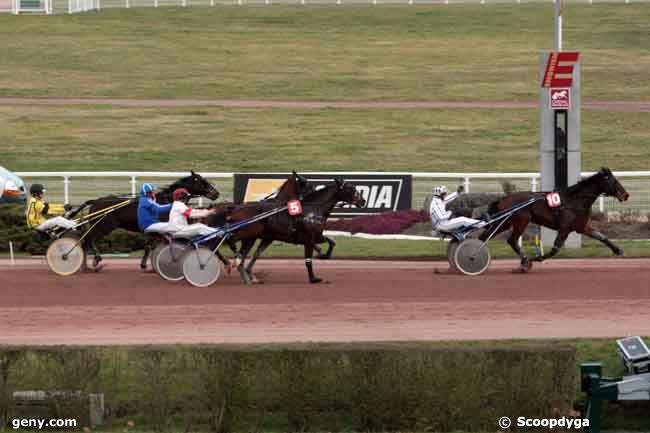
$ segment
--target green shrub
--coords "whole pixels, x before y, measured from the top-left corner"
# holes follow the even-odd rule
[[[524,344],[484,343],[471,347],[412,343],[358,344],[300,344],[269,346],[215,346],[119,347],[0,348],[1,390],[5,396],[17,389],[99,392],[105,393],[109,425],[133,419],[140,428],[168,431],[180,426],[186,431],[201,429],[218,432],[274,430],[289,431],[337,431],[353,429],[359,431],[493,431],[499,416],[551,416],[555,410],[566,413],[570,409],[575,392],[575,349],[559,344],[536,345]],[[80,415],[67,405],[56,416]]]
[[[40,238],[36,232],[27,227],[24,212],[24,207],[19,205],[0,205],[0,252],[7,252],[9,249],[9,242],[12,240],[15,252],[24,252],[41,255],[45,254],[49,241],[45,239]],[[97,246],[101,253],[127,253],[144,248],[145,238],[141,233],[130,232],[119,229],[114,231],[106,237],[97,242]]]

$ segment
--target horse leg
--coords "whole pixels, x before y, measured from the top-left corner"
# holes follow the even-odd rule
[[[520,259],[520,267],[514,271],[521,272],[525,272],[529,271],[532,265],[529,259],[525,253],[521,248],[519,244],[519,239],[523,234],[530,221],[530,214],[524,213],[517,217],[512,224],[512,231],[507,241],[507,242]]]
[[[100,264],[103,259],[95,243],[95,239],[94,238],[90,240],[90,242],[91,248],[94,254],[93,262],[92,264],[94,272],[100,272],[104,265]]]
[[[147,262],[149,258],[149,256],[151,252],[151,245],[150,240],[152,240],[148,237],[145,242],[144,247],[144,253],[142,259],[141,257],[140,268],[142,270],[146,270],[147,268]]]
[[[257,260],[270,245],[272,244],[273,240],[269,239],[262,239],[255,252],[253,256],[250,260],[246,268],[246,270],[251,279],[252,283],[260,283],[260,282],[253,273],[253,269],[254,265]]]
[[[624,251],[613,243],[603,234],[598,231],[593,229],[588,223],[583,230],[582,233],[593,239],[597,240],[609,247],[614,254],[619,257],[624,257]]]
[[[336,242],[332,239],[326,236],[324,238],[325,240],[328,244],[328,248],[326,253],[324,254],[323,255],[321,251],[317,251],[319,252],[319,259],[326,260],[331,259],[334,247],[336,246]],[[319,250],[319,248],[316,249]],[[317,247],[316,245],[315,248]]]
[[[250,276],[246,270],[245,265],[245,261],[246,257],[254,245],[257,239],[248,239],[243,241],[239,252],[240,260],[237,268],[244,283],[248,285],[252,284]]]
[[[315,276],[313,269],[312,257],[314,248],[313,247],[313,243],[307,241],[304,245],[304,252],[305,262],[309,277],[309,282],[313,284],[318,283],[322,281],[322,279]]]
[[[546,254],[534,258],[533,261],[537,261],[541,262],[556,255],[564,244],[567,238],[571,231],[566,231],[560,231],[556,237],[554,244],[551,250]]]

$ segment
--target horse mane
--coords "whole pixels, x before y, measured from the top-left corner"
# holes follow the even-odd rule
[[[563,190],[563,192],[570,193],[578,192],[587,185],[591,184],[596,178],[604,175],[609,170],[604,166],[601,170],[590,176],[586,178],[582,179],[575,184],[570,186]]]

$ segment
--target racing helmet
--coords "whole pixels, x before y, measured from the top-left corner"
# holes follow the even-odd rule
[[[183,188],[177,188],[173,193],[173,200],[176,201],[180,201],[185,202],[189,199],[190,195],[187,189]]]
[[[32,184],[30,187],[30,194],[32,195],[37,194],[41,194],[45,192],[46,190],[42,184],[35,183],[37,184]]]
[[[149,183],[144,183],[141,185],[141,189],[140,191],[142,196],[145,196],[155,191],[155,187],[153,184]]]
[[[444,185],[439,185],[434,188],[433,193],[434,195],[439,197],[448,193],[447,187]]]

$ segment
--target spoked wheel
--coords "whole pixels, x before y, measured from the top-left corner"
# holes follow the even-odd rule
[[[491,258],[489,250],[485,243],[477,239],[467,239],[459,243],[454,254],[454,262],[457,269],[466,275],[474,276],[479,275],[486,271],[489,266]]]
[[[46,256],[48,264],[51,270],[57,274],[63,276],[73,275],[79,271],[83,263],[85,254],[82,246],[78,238],[74,237],[61,237],[51,243],[47,250]]]
[[[183,261],[183,273],[187,281],[191,284],[198,287],[206,287],[211,285],[217,281],[221,273],[221,263],[211,249],[202,246],[195,249],[188,249],[185,254]]]
[[[152,251],[150,257],[151,265],[154,270],[158,273],[158,269],[157,268],[158,264],[157,261],[158,257],[163,249],[167,244],[168,243],[161,242],[157,243],[155,247]]]
[[[448,262],[452,270],[457,270],[457,268],[455,262],[455,252],[459,244],[459,242],[456,238],[452,238],[448,245],[447,252]]]
[[[153,267],[164,280],[175,282],[184,280],[183,269],[183,257],[188,245],[176,242],[172,242],[162,246],[162,247],[156,256],[155,255],[156,265]]]

